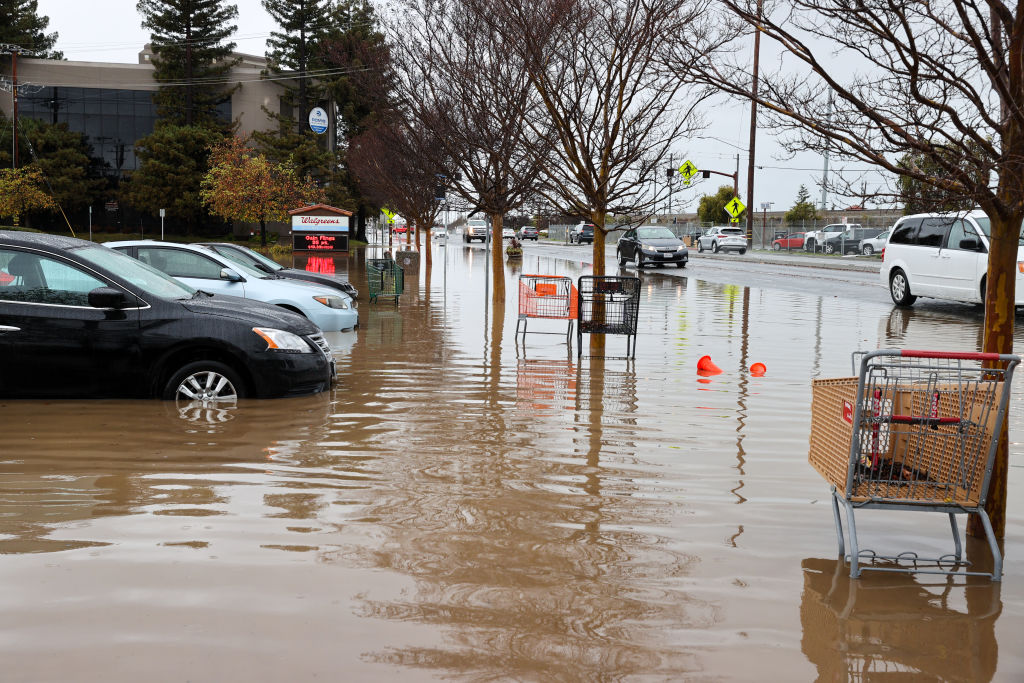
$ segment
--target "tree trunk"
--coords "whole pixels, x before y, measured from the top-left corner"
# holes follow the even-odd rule
[[[265,220],[261,218],[260,223],[261,246],[266,248],[267,244],[267,236]]]
[[[504,257],[502,233],[503,223],[503,215],[499,214],[491,214],[492,233],[491,238],[492,260],[492,301],[504,301],[505,297]]]
[[[1019,239],[1023,217],[1019,215],[1008,218],[999,218],[996,211],[990,211],[991,228],[990,251],[986,281],[984,337],[983,353],[1013,353],[1015,307],[1015,288]],[[1008,421],[1004,420],[992,472],[985,509],[990,517],[995,535],[1001,539],[1005,533],[1007,492],[1008,458]],[[975,514],[969,520],[967,530],[970,535],[984,537],[984,528]]]
[[[606,275],[605,263],[606,213],[602,211],[592,211],[591,219],[595,227],[594,232],[594,240],[592,245],[593,265],[593,275],[602,276]],[[590,334],[590,353],[594,356],[603,356],[606,348],[606,338],[604,334]],[[595,319],[604,315],[603,307],[595,304],[594,313]]]

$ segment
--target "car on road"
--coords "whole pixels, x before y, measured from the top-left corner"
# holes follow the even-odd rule
[[[431,236],[435,239],[445,239],[448,235],[446,226],[436,225],[431,229]]]
[[[132,398],[155,397],[223,406],[245,397],[275,397],[317,393],[330,387],[334,369],[329,348],[319,329],[311,321],[276,306],[228,296],[210,296],[120,252],[88,241],[68,237],[0,230],[0,378],[0,396],[35,398]]]
[[[394,226],[393,231],[395,233],[402,234],[407,233],[408,229],[407,225],[402,225]]]
[[[880,283],[887,288],[896,306],[910,306],[920,297],[975,303],[984,303],[992,221],[982,210],[961,213],[932,213],[903,216],[894,226],[885,249],[880,275]],[[1015,306],[1024,306],[1024,274],[1019,266],[1015,273],[1016,283]],[[1024,262],[1024,237],[1018,240],[1017,263]]]
[[[254,250],[239,244],[231,243],[201,243],[196,245],[208,248],[226,257],[280,278],[292,279],[314,283],[332,288],[347,294],[354,300],[358,295],[358,290],[348,281],[342,278],[322,273],[316,273],[300,269],[285,267],[272,259]]]
[[[569,243],[581,244],[585,243],[592,244],[594,240],[595,228],[594,224],[582,223],[570,228],[568,235],[568,239]]]
[[[487,220],[480,218],[470,218],[467,222],[463,229],[463,242],[469,243],[477,239],[482,242],[486,241],[489,229],[489,224]]]
[[[886,231],[874,237],[862,239],[859,244],[859,250],[861,254],[869,256],[883,251],[888,241],[891,230]]]
[[[524,226],[519,230],[518,239],[521,241],[528,239],[535,241],[539,240],[539,231],[536,227],[530,226]]]
[[[339,291],[309,282],[278,278],[230,259],[205,247],[148,240],[132,240],[106,243],[108,247],[123,252],[192,287],[216,295],[226,295],[266,302],[304,316],[324,331],[331,332],[352,330],[359,322],[351,297]]]
[[[804,249],[807,251],[819,251],[823,242],[830,238],[841,234],[850,228],[861,228],[860,224],[851,224],[842,223],[838,224],[830,224],[825,226],[819,230],[807,232],[805,235]]]
[[[628,230],[619,238],[616,250],[617,259],[620,266],[631,260],[636,268],[642,268],[649,265],[653,266],[673,264],[680,268],[685,267],[688,261],[688,250],[684,243],[668,227],[658,226],[642,226]]]
[[[804,244],[806,232],[796,232],[780,238],[776,238],[772,243],[772,247],[775,251],[795,249],[802,249]]]
[[[709,229],[698,238],[698,252],[702,253],[707,250],[716,253],[723,251],[736,251],[740,254],[745,254],[747,247],[747,241],[743,229],[736,227],[714,227]]]
[[[516,239],[516,233],[514,229],[510,227],[502,227],[502,240],[509,239]]]
[[[852,227],[839,234],[828,236],[821,244],[821,251],[826,254],[840,253],[844,255],[860,253],[860,244],[863,239],[872,238],[883,232],[883,229],[875,228]]]

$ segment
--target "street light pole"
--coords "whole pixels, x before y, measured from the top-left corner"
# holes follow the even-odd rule
[[[758,25],[755,31],[754,54],[752,72],[751,106],[747,177],[747,202],[753,207],[754,191],[755,149],[757,125],[757,103],[759,67],[760,24],[762,13],[763,0],[757,0],[757,17]],[[746,216],[748,248],[753,248],[753,209]]]

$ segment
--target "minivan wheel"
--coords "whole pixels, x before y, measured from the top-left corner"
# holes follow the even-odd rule
[[[871,256],[873,253],[873,247],[869,244],[865,244],[862,249],[862,254],[866,256]]]
[[[904,272],[899,269],[895,269],[890,277],[890,294],[893,301],[897,306],[910,306],[915,302],[917,297],[911,294],[909,283]]]
[[[242,395],[242,382],[237,373],[225,364],[216,361],[204,360],[190,363],[184,366],[172,375],[165,386],[162,395],[163,399],[187,402],[198,401],[204,403],[214,403],[222,406],[235,404]]]

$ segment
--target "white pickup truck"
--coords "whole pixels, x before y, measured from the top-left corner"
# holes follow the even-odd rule
[[[463,230],[463,240],[466,244],[477,239],[482,242],[486,241],[489,228],[489,224],[485,219],[479,218],[473,218],[468,220]]]

